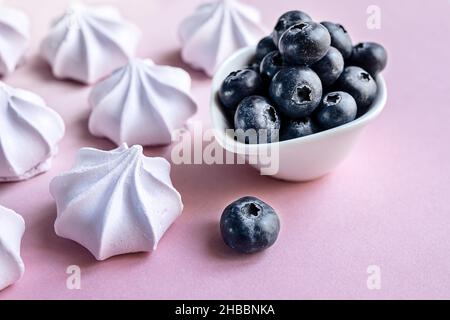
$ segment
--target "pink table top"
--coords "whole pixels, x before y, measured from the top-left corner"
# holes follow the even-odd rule
[[[373,40],[384,44],[389,52],[389,65],[384,74],[388,87],[388,104],[382,116],[364,132],[352,155],[333,173],[322,179],[307,183],[287,183],[260,176],[258,172],[245,165],[181,165],[172,167],[173,182],[182,195],[185,206],[184,214],[167,233],[155,253],[126,255],[98,262],[82,247],[73,242],[57,237],[52,229],[57,210],[48,190],[49,181],[60,172],[69,168],[79,147],[90,146],[108,149],[114,145],[106,140],[93,138],[87,129],[89,87],[55,80],[44,62],[36,56],[38,46],[47,29],[50,20],[63,11],[69,1],[53,0],[8,1],[25,10],[32,19],[32,42],[25,65],[3,81],[12,85],[32,90],[41,95],[65,120],[67,132],[51,171],[27,182],[0,185],[0,203],[23,214],[27,225],[22,254],[27,268],[21,281],[0,293],[0,299],[73,298],[206,299],[393,298],[450,298],[450,151],[449,60],[450,2],[445,0],[433,1],[376,1],[381,10],[381,30],[368,30],[366,9],[373,1],[344,0],[298,1],[291,0],[245,1],[260,8],[267,26],[271,27],[282,12],[296,8],[308,12],[318,21],[327,20],[343,22],[355,41]],[[200,105],[196,119],[210,127],[208,108],[210,80],[202,74],[191,70],[179,60],[178,22],[201,1],[134,0],[118,1],[85,1],[116,3],[126,17],[139,25],[145,34],[138,55],[151,58],[158,63],[184,67],[193,77],[193,93]],[[257,195],[276,208],[282,218],[282,230],[276,245],[265,253],[247,256],[236,255],[225,247],[218,232],[218,221],[223,208],[234,199],[244,195]],[[81,290],[68,290],[66,268],[77,264],[82,270]],[[369,290],[367,284],[367,267],[376,264],[381,270],[381,290]],[[170,148],[145,149],[148,155],[170,156]]]

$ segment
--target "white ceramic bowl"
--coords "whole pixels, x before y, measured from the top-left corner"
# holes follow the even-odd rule
[[[226,119],[221,110],[217,96],[218,91],[222,82],[230,72],[240,69],[248,65],[254,55],[255,47],[247,47],[238,51],[230,57],[218,68],[212,81],[211,114],[215,137],[221,147],[230,152],[236,154],[239,158],[244,159],[263,174],[270,175],[275,178],[292,181],[306,181],[318,178],[330,172],[348,156],[364,127],[376,119],[385,106],[387,98],[386,86],[383,78],[379,75],[376,79],[378,86],[378,94],[368,112],[361,117],[345,125],[304,137],[268,144],[258,144],[248,145],[235,141],[232,133],[226,131],[229,127]]]

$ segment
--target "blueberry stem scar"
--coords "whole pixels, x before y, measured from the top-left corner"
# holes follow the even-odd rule
[[[361,79],[365,80],[366,81],[370,81],[370,76],[369,74],[365,72],[361,72],[360,75]]]
[[[242,207],[242,212],[248,216],[258,216],[260,209],[257,205],[253,203],[249,203]]]
[[[311,94],[312,90],[308,86],[304,85],[297,88],[296,93],[294,97],[294,100],[299,103],[311,102]]]
[[[340,95],[336,93],[332,94],[329,94],[326,98],[326,102],[330,104],[334,104],[333,105],[338,103],[341,99]]]

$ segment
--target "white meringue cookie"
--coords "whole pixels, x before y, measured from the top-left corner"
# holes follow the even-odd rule
[[[151,60],[131,59],[127,65],[117,70],[110,76],[95,86],[91,93],[89,100],[93,110],[89,120],[89,130],[93,135],[108,138],[118,145],[124,142],[130,144],[138,144],[146,146],[163,145],[170,144],[172,131],[183,127],[187,120],[197,112],[197,106],[190,94],[191,82],[189,74],[180,68],[156,65]]]
[[[57,204],[57,218],[55,224],[55,231],[60,236],[77,242],[85,247],[99,260],[104,260],[112,256],[128,253],[139,252],[145,252],[154,250],[162,236],[174,221],[182,213],[183,206],[180,195],[173,186],[170,177],[170,165],[164,158],[154,158],[143,156],[142,147],[137,145],[130,147],[124,144],[118,148],[110,151],[104,151],[91,148],[84,148],[79,151],[75,165],[70,171],[62,174],[53,179],[50,185],[50,191]]]
[[[20,253],[21,242],[25,229],[25,223],[22,217],[10,209],[0,206],[0,291],[18,281],[23,275],[25,268]]]
[[[198,7],[194,13],[183,20],[179,27],[179,33],[182,45],[182,49],[181,53],[183,61],[198,69],[204,70],[209,76],[213,76],[216,69],[225,59],[237,50],[243,47],[255,44],[267,33],[261,26],[261,20],[259,12],[256,9],[241,3],[236,0],[219,0]]]
[[[21,60],[27,47],[30,36],[30,23],[26,14],[19,10],[0,5],[0,76],[8,74],[14,71]]]
[[[57,152],[57,145],[64,135],[65,127],[62,118],[54,111],[48,107],[43,99],[35,94],[25,90],[13,88],[1,82],[0,83],[0,182],[25,180],[48,170],[51,166],[51,159]]]
[[[54,77],[71,79],[90,84],[95,82],[107,75],[115,69],[127,63],[130,57],[134,56],[141,34],[136,26],[124,20],[117,9],[109,6],[89,7],[79,4],[71,6],[69,10],[61,17],[55,21],[49,33],[42,42],[40,50],[42,57],[51,65]]]

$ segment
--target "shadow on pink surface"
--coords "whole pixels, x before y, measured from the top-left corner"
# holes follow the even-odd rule
[[[46,82],[46,84],[61,84],[61,81],[64,81],[65,84],[75,87],[83,88],[87,87],[86,85],[76,81],[69,79],[57,79],[52,73],[50,65],[39,55],[34,55],[29,57],[28,58],[28,62],[26,66],[29,72],[33,74],[41,80]]]
[[[57,215],[55,203],[47,203],[43,205],[41,209],[38,209],[41,214],[35,222],[28,226],[28,230],[32,230],[37,236],[33,244],[34,249],[41,251],[46,251],[46,254],[53,259],[59,260],[68,263],[76,264],[85,269],[96,262],[95,258],[83,247],[72,241],[57,236],[54,230],[54,223]]]
[[[155,62],[159,64],[171,66],[181,68],[189,73],[193,81],[209,81],[210,79],[203,71],[192,68],[191,66],[182,61],[181,56],[181,52],[179,48],[175,48],[168,50],[161,56]]]
[[[84,145],[89,146],[103,150],[111,150],[117,147],[113,142],[108,139],[94,136],[90,133],[88,125],[91,112],[90,107],[87,108],[84,108],[82,112],[80,112],[79,117],[71,124],[71,128],[69,128],[71,135],[75,137],[81,141],[89,141]]]

